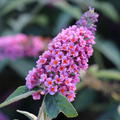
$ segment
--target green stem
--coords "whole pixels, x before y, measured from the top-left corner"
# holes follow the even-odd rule
[[[44,111],[44,102],[43,100],[41,107],[39,109],[38,116],[37,120],[51,120],[46,114]]]
[[[41,107],[39,109],[38,116],[37,120],[44,120],[44,114],[43,116],[44,110],[44,103],[42,103]]]
[[[105,78],[109,79],[118,80],[119,82],[120,78],[120,72],[109,70],[99,70],[101,71],[93,72],[92,71],[92,75],[93,75],[98,78]]]

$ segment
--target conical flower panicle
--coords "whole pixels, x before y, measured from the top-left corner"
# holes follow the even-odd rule
[[[94,38],[95,40],[94,32],[85,26],[81,24],[77,25],[79,24],[68,27],[67,29],[63,29],[53,40],[48,46],[48,50],[43,53],[42,56],[40,56],[38,61],[36,67],[31,70],[26,78],[26,84],[29,89],[33,89],[34,87],[41,86],[44,90],[40,92],[35,92],[37,93],[33,94],[33,99],[40,99],[40,96],[46,94],[50,93],[49,94],[53,95],[57,92],[61,93],[62,94],[67,97],[70,102],[74,100],[75,96],[76,84],[80,81],[79,76],[79,71],[82,70],[86,70],[88,67],[88,62],[90,57],[93,53],[93,48],[92,48],[95,43]],[[87,17],[87,13],[84,14],[86,15],[83,15]],[[83,18],[84,17],[80,18],[83,19]],[[97,20],[92,20],[95,21]]]

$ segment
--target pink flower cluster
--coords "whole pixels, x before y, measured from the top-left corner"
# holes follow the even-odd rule
[[[75,96],[76,85],[80,80],[79,75],[80,70],[86,70],[88,67],[88,60],[93,53],[93,49],[92,47],[95,43],[94,38],[95,40],[94,34],[90,30],[83,26],[73,25],[68,28],[64,30],[64,29],[57,35],[49,45],[47,51],[46,51],[40,56],[38,61],[36,67],[31,70],[26,78],[26,85],[30,90],[36,87],[40,87],[44,89],[40,91],[33,94],[33,99],[40,99],[40,96],[46,94],[54,95],[57,91],[58,92],[67,97],[67,98],[70,102],[74,100]]]
[[[38,36],[28,36],[24,34],[18,34],[16,35],[7,36],[3,37],[0,37],[0,60],[6,58],[14,59],[27,56],[31,57],[35,57],[40,55],[40,51],[44,51],[43,50],[45,46],[44,41],[43,43],[43,38]]]

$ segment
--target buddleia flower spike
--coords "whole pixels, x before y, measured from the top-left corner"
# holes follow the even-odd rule
[[[43,88],[43,90],[35,93],[33,95],[33,99],[40,99],[40,96],[43,95],[48,94],[53,95],[58,92],[67,97],[67,98],[70,102],[73,101],[76,95],[75,91],[76,89],[76,84],[81,81],[80,80],[80,76],[79,71],[82,70],[87,70],[88,66],[88,62],[90,57],[93,53],[93,46],[95,43],[95,35],[96,27],[95,23],[97,22],[98,14],[94,12],[94,8],[89,8],[89,10],[83,14],[83,16],[77,21],[75,25],[70,26],[67,28],[62,30],[52,41],[48,46],[48,50],[44,52],[41,56],[39,56],[36,67],[31,70],[27,76],[26,79],[26,85],[30,90],[34,88],[39,86]]]

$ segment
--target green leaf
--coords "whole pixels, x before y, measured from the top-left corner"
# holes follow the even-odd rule
[[[108,70],[104,69],[99,70],[97,65],[93,65],[89,67],[88,72],[94,76],[98,78],[104,78],[108,79],[112,80],[110,79],[114,80],[118,80],[119,82],[120,78],[120,71],[115,70],[111,69]]]
[[[86,89],[82,91],[81,91],[78,93],[76,98],[73,104],[77,111],[81,111],[84,110],[90,106],[94,101],[96,97],[96,92],[90,89]]]
[[[43,14],[39,15],[37,15],[33,18],[32,22],[34,23],[38,23],[37,24],[44,27],[48,25],[49,23],[49,19],[47,15]]]
[[[120,69],[120,54],[119,50],[115,44],[113,42],[104,40],[104,41],[99,39],[98,37],[96,40],[97,45],[96,43],[95,48],[96,49],[98,50],[106,57],[114,64],[115,64],[118,69]]]
[[[44,100],[45,106],[45,112],[47,113],[48,117],[52,118],[56,118],[57,116],[60,112],[60,111],[57,104],[55,97],[55,96],[56,95],[52,96],[48,94],[49,95],[46,95]]]
[[[104,78],[116,80],[120,80],[120,72],[119,72],[115,70],[101,70],[95,73],[91,73],[96,77],[101,78]]]
[[[61,112],[65,114],[66,116],[71,118],[72,117],[76,117],[78,115],[75,109],[71,103],[69,102],[68,101],[66,97],[58,93],[54,95],[53,96],[48,94],[46,95],[44,100],[45,104],[45,110],[49,118],[50,116],[51,120],[52,118],[56,118],[59,113]]]
[[[81,15],[81,11],[80,8],[73,6],[72,6],[66,2],[64,1],[60,2],[55,2],[54,5],[60,9],[64,11],[72,16],[77,19],[79,19]]]
[[[60,94],[58,94],[55,96],[56,100],[56,101],[60,110],[61,111],[68,117],[76,117],[78,115],[75,109],[71,103],[69,102],[68,101],[66,97]]]
[[[54,36],[55,35],[59,32],[61,31],[59,30],[63,30],[62,29],[67,27],[68,24],[71,20],[72,16],[68,14],[65,12],[64,12],[60,14],[58,18],[56,23],[55,24],[55,25],[53,32]]]
[[[36,91],[29,91],[26,86],[21,86],[19,87],[7,98],[4,102],[0,104],[0,108],[4,107],[10,104],[18,101],[22,99],[26,98],[34,93]]]
[[[118,105],[120,105],[116,103],[111,105],[108,107],[108,109],[96,120],[120,120],[120,116],[117,110],[118,109]]]
[[[119,21],[119,14],[115,8],[112,4],[108,2],[95,1],[93,2],[94,4],[93,5],[94,7],[99,9],[104,15],[111,19],[115,21]]]
[[[18,59],[15,61],[11,61],[9,62],[9,66],[13,69],[20,75],[24,78],[28,73],[28,71],[34,67],[34,61],[32,62],[25,59]]]
[[[100,1],[94,0],[73,0],[75,1],[71,0],[73,2],[74,2],[82,8],[83,7],[84,9],[84,6],[91,6],[100,10],[102,13],[103,14],[114,21],[117,22],[119,21],[119,14],[115,7],[109,2]]]
[[[37,120],[37,117],[33,114],[30,113],[26,111],[17,110],[17,112],[24,115],[30,119],[31,120]]]
[[[8,23],[13,30],[19,33],[20,31],[21,33],[21,31],[25,26],[31,22],[33,18],[31,14],[27,14],[23,13],[25,14],[19,15],[20,16],[16,19],[12,19],[14,18],[10,19],[12,18],[8,19]]]
[[[7,0],[0,0],[0,8],[1,8],[6,4]]]
[[[1,11],[0,15],[3,15],[8,13],[15,9],[21,8],[26,5],[32,2],[38,1],[36,0],[10,0],[7,2],[6,3]]]

